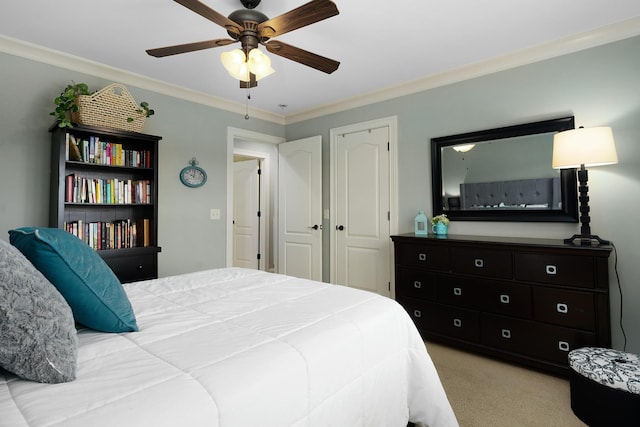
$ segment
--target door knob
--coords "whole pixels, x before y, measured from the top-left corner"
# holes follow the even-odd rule
[[[311,229],[318,230],[320,228],[322,228],[316,224],[315,225],[309,227],[307,227]]]
[[[336,226],[336,230],[342,231],[342,229],[343,231],[345,227],[342,225],[338,225],[340,226]]]

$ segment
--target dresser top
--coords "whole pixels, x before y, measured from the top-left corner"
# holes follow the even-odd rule
[[[413,233],[407,233],[404,234],[390,236],[393,241],[430,242],[444,245],[469,244],[481,244],[487,246],[495,245],[498,246],[535,246],[560,249],[581,250],[592,252],[602,252],[602,254],[608,256],[612,249],[610,245],[601,245],[583,246],[564,243],[564,239],[534,238],[507,236],[486,236],[449,234],[444,236],[430,234],[426,236],[417,236]]]

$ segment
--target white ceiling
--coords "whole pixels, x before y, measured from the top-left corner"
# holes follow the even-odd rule
[[[276,39],[342,62],[339,69],[330,75],[270,54],[276,73],[259,82],[258,88],[251,89],[251,106],[287,116],[451,70],[570,37],[634,18],[633,25],[637,25],[640,12],[640,0],[445,0],[335,0],[340,15],[286,34]],[[217,97],[244,104],[247,93],[225,72],[218,55],[236,45],[161,58],[148,57],[144,49],[211,39],[228,37],[224,29],[171,0],[4,0],[0,6],[0,34]],[[263,0],[257,9],[272,18],[303,4],[306,0]],[[239,0],[200,0],[224,15],[242,7]]]

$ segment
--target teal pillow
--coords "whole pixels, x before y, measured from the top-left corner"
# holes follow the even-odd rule
[[[87,327],[104,332],[129,332],[138,330],[134,312],[121,284],[111,269],[93,249],[75,236],[62,229],[25,227],[9,231],[11,244],[18,248],[31,262],[60,292],[71,308],[75,321]]]

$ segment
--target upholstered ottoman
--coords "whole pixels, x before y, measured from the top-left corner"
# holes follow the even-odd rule
[[[638,355],[610,349],[602,348],[586,347],[571,351],[568,356],[570,371],[571,407],[575,415],[590,426],[605,426],[609,427],[640,426],[640,359]]]

